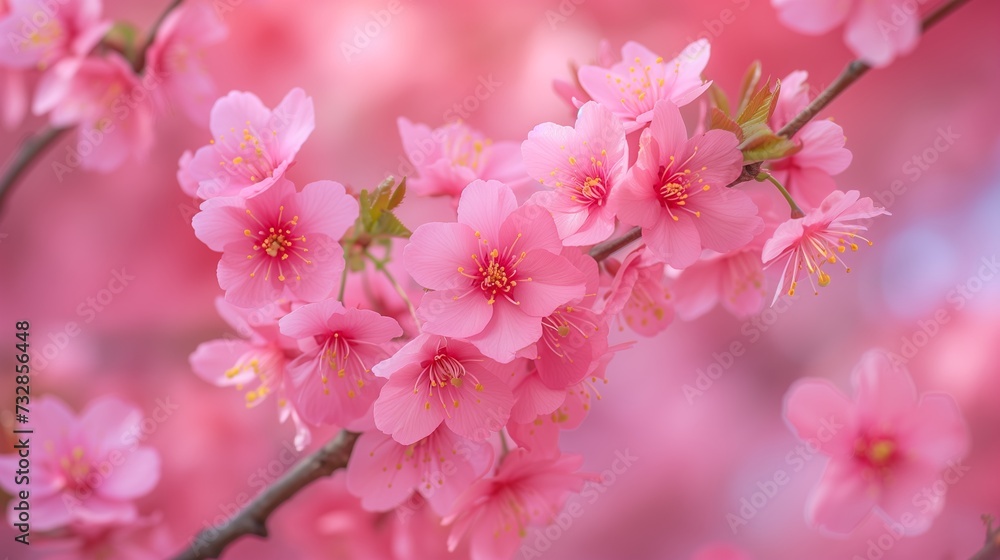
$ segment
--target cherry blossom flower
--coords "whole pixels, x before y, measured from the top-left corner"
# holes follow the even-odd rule
[[[374,511],[387,511],[403,503],[416,491],[425,497],[438,516],[447,514],[460,494],[474,482],[482,477],[493,466],[494,454],[492,445],[487,442],[475,442],[462,438],[447,428],[440,427],[418,441],[408,444],[402,444],[385,434],[375,431],[365,432],[357,440],[347,467],[347,486],[349,491],[361,499],[362,507]]]
[[[388,379],[376,401],[374,410],[376,426],[401,444],[408,445],[428,436],[443,423],[450,429],[465,438],[480,441],[501,429],[507,421],[513,401],[510,389],[496,374],[500,367],[496,362],[487,358],[472,344],[439,336],[423,334],[414,339],[392,356],[374,368],[374,375]]]
[[[672,296],[666,286],[665,265],[650,251],[643,245],[628,255],[615,271],[615,275],[601,310],[607,316],[620,315],[626,325],[638,334],[651,337],[666,329],[673,321],[675,312]],[[606,263],[612,268],[617,264],[610,260]]]
[[[678,106],[687,105],[709,88],[712,82],[702,81],[701,74],[709,60],[711,48],[707,40],[702,39],[690,44],[674,59],[666,61],[637,42],[627,42],[622,48],[622,60],[608,68],[597,66],[584,66],[578,71],[579,81],[586,93],[613,112],[621,119],[627,133],[646,127],[652,120],[654,107],[658,101],[667,100]]]
[[[233,197],[211,199],[202,204],[202,209],[192,220],[196,236],[212,250],[223,253],[218,268],[219,284],[226,292],[226,301],[242,307],[260,307],[281,298],[312,302],[328,297],[338,281],[344,266],[343,251],[338,241],[357,218],[359,210],[357,201],[345,193],[343,185],[330,181],[318,181],[305,186],[299,193],[291,182],[281,179],[265,191],[251,198]]]
[[[337,300],[329,299],[300,307],[281,319],[279,325],[282,334],[299,340],[304,353],[289,363],[288,372],[292,382],[291,397],[303,419],[311,424],[346,426],[365,415],[378,396],[381,383],[372,373],[371,368],[390,355],[386,344],[403,333],[396,321],[369,310],[346,309]]]
[[[268,109],[257,96],[251,93],[234,91],[216,101],[210,113],[210,129],[213,136],[208,145],[198,149],[190,162],[188,174],[199,182],[198,196],[204,199],[213,197],[238,195],[248,197],[261,192],[280,179],[294,160],[296,154],[315,127],[313,102],[301,88],[295,88],[288,93],[273,111]],[[225,172],[225,179],[220,178],[220,169]]]
[[[481,480],[460,496],[451,514],[443,519],[442,523],[453,525],[448,541],[449,549],[454,550],[463,538],[468,534],[472,560],[493,560],[513,557],[530,526],[544,526],[552,522],[563,506],[569,494],[579,492],[585,481],[595,478],[578,472],[583,457],[574,455],[562,455],[554,458],[534,455],[523,449],[515,449],[504,458],[495,477]]]
[[[408,178],[407,187],[418,196],[449,196],[457,199],[468,184],[477,179],[501,181],[515,188],[527,182],[519,145],[515,142],[494,142],[482,133],[461,122],[453,122],[434,129],[426,125],[414,123],[401,116],[398,120],[399,131],[406,156],[418,175]]]
[[[762,255],[763,264],[768,265],[784,261],[784,266],[772,304],[781,294],[787,284],[787,295],[794,295],[801,271],[805,270],[814,293],[818,294],[817,286],[823,287],[829,284],[831,277],[822,267],[840,262],[847,272],[851,272],[841,255],[849,249],[856,252],[859,240],[871,245],[872,241],[858,234],[867,230],[866,226],[858,222],[889,214],[884,208],[875,207],[873,201],[867,197],[861,198],[858,191],[853,190],[845,192],[835,191],[826,197],[818,209],[810,211],[805,217],[791,219],[778,226],[772,237],[765,242]]]
[[[903,0],[771,0],[772,5],[778,10],[779,19],[787,26],[799,32],[812,35],[824,34],[846,22],[844,34],[844,40],[855,55],[872,65],[878,67],[886,66],[897,57],[911,52],[918,44],[922,23],[917,9],[902,9]]]
[[[589,102],[581,108],[575,128],[546,123],[536,126],[522,145],[523,159],[529,175],[551,189],[534,194],[530,200],[551,212],[560,236],[566,245],[592,245],[605,240],[615,231],[615,209],[610,203],[610,194],[618,183],[623,180],[627,170],[628,152],[624,129],[618,119],[606,108],[594,102]]]
[[[163,82],[153,91],[162,106],[168,107],[177,103],[190,119],[197,124],[202,125],[217,95],[215,85],[202,58],[205,48],[223,41],[228,33],[227,28],[213,8],[207,3],[184,3],[169,13],[160,26],[152,43],[146,51],[145,72],[155,76]]]
[[[737,139],[730,131],[714,130],[689,138],[678,108],[668,100],[656,104],[651,125],[641,136],[638,160],[630,170],[626,180],[616,191],[619,218],[626,224],[641,226],[643,239],[650,250],[659,258],[675,268],[684,268],[694,263],[705,248],[724,253],[745,245],[763,229],[763,222],[757,215],[757,208],[746,193],[725,187],[739,176],[743,162]]]
[[[600,280],[598,265],[588,254],[573,248],[565,248],[561,255],[583,274],[586,281],[584,297],[567,303],[542,320],[542,335],[537,344],[537,358],[535,363],[540,381],[550,388],[563,389],[579,382],[608,350],[609,330],[605,316],[594,311]]]
[[[80,157],[80,167],[103,172],[110,171],[118,167],[131,155],[142,161],[146,158],[153,142],[154,109],[151,102],[143,95],[146,89],[129,65],[119,56],[112,54],[105,57],[94,57],[65,59],[56,64],[40,78],[33,104],[33,111],[37,114],[49,113],[50,124],[59,127],[79,126],[75,153]],[[60,177],[67,169],[56,172]]]
[[[160,474],[160,457],[155,449],[139,445],[138,424],[144,418],[140,410],[114,397],[102,397],[90,402],[78,417],[60,399],[44,396],[32,402],[29,428],[33,430],[30,445],[31,464],[29,481],[26,487],[15,484],[15,474],[22,456],[16,447],[13,454],[0,456],[0,487],[13,496],[27,489],[31,498],[31,529],[42,532],[72,525],[102,525],[134,522],[138,517],[134,501],[149,492],[157,484]],[[11,523],[18,523],[17,499],[9,502],[8,518]]]
[[[852,162],[852,153],[844,147],[846,139],[842,128],[830,120],[811,120],[796,133],[792,140],[800,147],[799,151],[788,157],[768,162],[768,172],[785,187],[799,204],[811,208],[817,207],[828,194],[837,189],[833,176],[843,172]],[[780,129],[808,106],[811,101],[806,83],[807,73],[802,70],[792,73],[783,80],[778,102],[770,124],[775,131]]]
[[[300,353],[296,341],[279,333],[278,320],[288,312],[288,305],[275,303],[253,311],[235,306],[220,297],[216,299],[216,308],[220,315],[240,336],[213,340],[201,343],[189,359],[192,369],[199,377],[217,386],[246,390],[245,397],[247,408],[255,407],[267,400],[272,394],[276,396],[279,421],[283,423],[291,418],[296,429],[295,444],[300,451],[310,442],[311,436],[309,429],[301,420],[288,399],[291,384],[286,373],[287,364]]]
[[[934,485],[945,470],[955,468],[969,447],[968,431],[958,406],[950,395],[942,393],[925,393],[918,399],[912,378],[902,366],[896,367],[884,351],[874,350],[865,354],[853,372],[854,402],[824,379],[802,379],[790,388],[785,398],[784,415],[789,426],[801,440],[809,442],[830,458],[823,475],[808,501],[806,514],[810,523],[833,533],[848,534],[873,511],[886,520],[901,526],[904,533],[912,535],[926,531],[943,507],[944,494],[922,495],[922,489]]]
[[[57,62],[66,58],[83,57],[93,49],[113,24],[101,18],[102,5],[100,0],[67,0],[56,2],[41,0],[9,0],[9,10],[0,20],[0,35],[4,36],[5,47],[0,49],[0,65],[13,68],[46,70]]]
[[[537,341],[542,336],[542,320],[561,305],[583,295],[584,283],[581,273],[559,255],[562,248],[555,226],[548,212],[532,204],[518,208],[514,194],[508,186],[498,182],[477,180],[470,184],[462,194],[458,209],[458,223],[428,223],[417,228],[404,252],[404,262],[412,277],[424,287],[439,290],[424,295],[417,313],[425,321],[424,330],[430,333],[468,339],[485,355],[500,362],[511,362],[517,351]]]
[[[565,101],[573,110],[574,115],[578,114],[578,109],[585,103],[592,100],[585,91],[579,81],[579,69],[575,62],[571,64],[573,83],[560,79],[553,79],[553,88],[557,95]],[[598,44],[598,51],[596,57],[590,65],[606,69],[609,68],[619,60],[611,47],[611,43],[603,38]]]

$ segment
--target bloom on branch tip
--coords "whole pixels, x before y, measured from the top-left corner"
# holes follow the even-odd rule
[[[854,401],[847,397],[826,380],[804,378],[791,387],[785,397],[784,416],[790,429],[830,458],[822,477],[809,498],[805,515],[810,523],[832,533],[849,534],[873,511],[908,535],[924,533],[942,509],[944,502],[943,491],[929,496],[923,489],[964,475],[966,468],[959,462],[969,448],[968,428],[954,399],[945,393],[925,393],[919,399],[911,377],[901,364],[895,364],[885,351],[873,350],[865,354],[853,372]]]
[[[872,241],[858,234],[867,230],[867,226],[860,223],[880,215],[890,215],[884,208],[876,207],[870,197],[860,197],[858,190],[846,191],[835,191],[828,196],[817,209],[810,211],[804,217],[791,219],[778,226],[772,237],[765,242],[762,254],[763,264],[768,265],[784,261],[784,266],[772,304],[787,287],[787,295],[794,295],[801,271],[805,271],[814,293],[818,295],[818,287],[825,287],[832,280],[824,266],[838,263],[850,272],[841,255],[849,250],[857,251],[861,242],[872,246]]]
[[[211,199],[202,204],[202,209],[192,220],[196,236],[211,249],[223,253],[218,268],[219,285],[226,291],[226,300],[238,306],[251,308],[263,306],[280,298],[310,302],[317,301],[328,296],[338,281],[344,266],[343,251],[338,241],[357,218],[359,210],[358,202],[346,193],[343,186],[333,181],[319,181],[306,185],[301,192],[296,192],[294,185],[285,179],[281,179],[265,191],[251,198],[232,197]]]
[[[638,161],[629,171],[626,181],[615,192],[619,217],[624,224],[641,226],[643,239],[649,249],[660,259],[676,269],[692,265],[700,256],[704,248],[724,253],[746,245],[765,225],[757,213],[757,207],[746,193],[726,187],[741,174],[743,159],[736,136],[729,131],[713,130],[689,138],[678,107],[669,101],[660,101],[655,107],[651,125],[641,134]]]
[[[476,180],[466,188],[459,203],[457,223],[428,223],[416,229],[404,251],[404,262],[412,277],[423,287],[435,290],[423,296],[418,314],[425,322],[425,332],[469,340],[486,356],[503,363],[513,360],[516,352],[537,341],[542,336],[542,319],[566,302],[582,297],[584,292],[584,276],[559,254],[562,248],[553,220],[547,211],[535,205],[518,206],[513,193],[508,186],[498,182]]]
[[[709,88],[712,82],[702,80],[701,74],[710,59],[710,43],[705,38],[689,44],[675,59],[666,61],[639,43],[629,41],[622,48],[622,61],[607,68],[596,66],[583,66],[578,73],[580,85],[592,98],[612,111],[622,122],[627,133],[646,127],[653,118],[653,108],[658,101],[667,100],[678,106],[687,105]]]
[[[300,87],[289,92],[273,111],[267,108],[255,94],[234,91],[216,101],[210,113],[210,129],[213,136],[208,145],[198,149],[189,164],[188,174],[199,183],[198,196],[204,199],[223,196],[252,196],[265,190],[279,179],[293,162],[298,151],[315,127],[313,102]]]

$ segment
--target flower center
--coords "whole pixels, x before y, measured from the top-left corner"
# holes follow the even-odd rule
[[[84,490],[91,487],[91,483],[86,480],[93,470],[89,461],[85,459],[85,452],[82,447],[78,446],[73,448],[70,454],[59,459],[59,464],[64,476],[64,482],[68,488],[75,490]]]
[[[854,458],[872,469],[878,471],[883,471],[893,465],[899,457],[897,445],[893,439],[886,437],[869,437],[865,436],[858,439],[855,444]]]
[[[304,235],[294,236],[293,231],[298,224],[298,215],[287,221],[283,218],[284,206],[280,206],[278,216],[275,222],[277,226],[267,226],[260,220],[255,217],[249,208],[245,211],[260,227],[256,233],[249,229],[244,230],[244,235],[259,240],[252,247],[253,253],[248,254],[247,259],[261,257],[249,276],[255,277],[258,271],[266,264],[264,280],[269,280],[272,268],[276,268],[278,280],[283,282],[286,278],[285,268],[289,269],[295,274],[296,280],[301,280],[301,275],[297,265],[305,264],[310,266],[313,262],[304,255],[309,249],[303,246],[306,240]],[[287,262],[291,256],[297,257],[298,261]]]
[[[454,140],[446,138],[442,149],[454,166],[465,167],[477,172],[484,165],[487,157],[487,149],[493,142],[489,139],[483,139],[475,138],[471,135],[466,133]]]
[[[660,185],[657,189],[660,204],[667,212],[673,221],[679,221],[680,211],[685,211],[697,217],[701,217],[701,211],[688,208],[690,198],[700,193],[710,189],[710,185],[701,185],[702,181],[690,168],[685,167],[697,153],[699,147],[695,146],[687,160],[678,164],[674,156],[670,156],[669,164],[659,168]]]
[[[430,360],[426,360],[421,364],[423,368],[414,385],[414,393],[418,394],[420,385],[425,383],[429,384],[428,396],[433,398],[436,387],[439,404],[447,413],[449,409],[445,402],[445,390],[453,387],[457,389],[462,387],[467,376],[475,385],[476,391],[483,391],[484,387],[475,375],[469,372],[461,361],[445,353],[439,348],[438,353]],[[453,392],[451,407],[456,409],[460,403]],[[431,405],[429,401],[425,403],[425,409],[430,409]]]
[[[348,367],[353,363],[359,365],[362,371],[366,373],[370,370],[356,351],[352,352],[351,341],[347,340],[340,332],[336,332],[327,338],[325,345],[324,357],[330,370],[336,373],[337,378],[342,379],[346,377]],[[365,383],[361,376],[355,373],[351,376],[355,378],[353,383],[347,383],[347,398],[353,398],[357,396],[354,385],[359,389],[364,387]],[[331,393],[328,384],[330,380],[326,370],[322,370],[320,379],[323,386],[323,392],[326,396]]]
[[[458,267],[458,272],[473,281],[473,286],[477,286],[487,297],[487,303],[491,305],[496,302],[498,294],[516,305],[520,304],[511,293],[519,282],[529,282],[530,278],[517,279],[517,267],[526,256],[526,252],[516,253],[515,246],[523,234],[519,233],[513,243],[501,252],[496,248],[486,251],[489,247],[489,241],[482,238],[480,232],[475,233],[480,242],[480,253],[470,255],[477,272],[467,273],[465,267]]]
[[[227,142],[225,135],[220,135],[218,145],[214,139],[209,141],[215,146],[220,157],[220,166],[232,174],[243,176],[252,182],[256,182],[272,176],[276,166],[261,139],[261,134],[247,121],[241,136],[234,127],[229,130],[234,134]],[[278,131],[270,130],[271,136],[276,136]]]
[[[599,326],[591,321],[572,306],[568,306],[556,310],[553,314],[542,319],[542,339],[549,349],[564,362],[573,363],[573,357],[562,347],[568,336],[576,334],[585,340],[589,338],[589,333],[599,331]],[[581,344],[570,341],[571,349]]]
[[[837,254],[846,252],[848,248],[853,252],[858,250],[859,245],[855,242],[855,238],[865,241],[869,246],[874,245],[872,241],[856,233],[853,229],[845,231],[826,228],[805,232],[798,246],[794,256],[786,265],[786,274],[790,265],[792,268],[793,280],[789,287],[788,296],[794,295],[797,284],[796,278],[799,271],[806,269],[814,294],[818,294],[817,286],[822,287],[829,285],[831,278],[827,272],[822,269],[823,264],[834,264],[839,262],[848,274],[852,270]],[[812,276],[816,276],[816,284],[813,284]],[[852,227],[846,225],[840,227]]]
[[[259,382],[256,388],[247,391],[245,395],[246,405],[248,409],[263,401],[280,382],[279,376],[282,370],[283,353],[279,349],[271,348],[264,350],[249,352],[240,357],[231,369],[225,371],[226,379],[232,379],[245,372],[252,372],[253,379],[242,379],[234,386],[238,391],[242,391],[245,384],[255,381]]]

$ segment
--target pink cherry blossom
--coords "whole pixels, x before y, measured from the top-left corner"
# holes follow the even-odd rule
[[[638,334],[651,337],[666,329],[673,322],[675,311],[671,293],[666,286],[665,265],[660,261],[645,246],[641,246],[628,255],[618,267],[601,311],[608,316],[620,315],[626,325]],[[609,261],[612,268],[616,265],[613,261]]]
[[[9,0],[9,11],[0,20],[0,32],[6,44],[0,51],[0,65],[24,69],[47,69],[61,59],[86,56],[113,24],[101,18],[102,5],[100,0],[64,0],[57,2],[41,0]]]
[[[833,176],[843,172],[852,162],[852,153],[844,147],[846,139],[842,128],[830,120],[811,120],[792,139],[801,148],[794,155],[767,163],[769,173],[787,189],[799,204],[811,208],[817,207],[828,194],[837,189]],[[792,73],[783,80],[778,102],[770,123],[773,129],[778,130],[808,106],[810,99],[806,83],[807,73],[802,70]]]
[[[153,105],[145,94],[147,88],[125,60],[113,53],[105,57],[95,57],[64,59],[53,66],[39,81],[32,109],[37,114],[49,113],[50,124],[59,127],[78,126],[76,153],[80,158],[80,167],[105,172],[115,169],[131,155],[140,161],[145,159],[152,145],[154,116]],[[58,177],[63,175],[57,170]]]
[[[627,133],[646,127],[653,118],[654,105],[659,101],[668,100],[678,106],[687,105],[709,88],[712,82],[702,81],[701,74],[709,60],[711,48],[707,40],[701,39],[690,44],[674,59],[667,61],[640,44],[631,41],[622,46],[622,60],[608,68],[597,66],[585,66],[579,69],[579,81],[586,93],[613,112],[621,119]]]
[[[582,456],[562,455],[554,458],[534,455],[523,449],[515,449],[504,458],[495,477],[481,480],[466,490],[458,500],[451,514],[443,519],[443,523],[453,525],[448,541],[449,549],[454,550],[463,538],[468,535],[472,560],[495,560],[512,558],[530,526],[547,526],[561,510],[569,494],[579,492],[585,481],[595,477],[577,472],[582,464]]]
[[[239,195],[246,197],[262,192],[279,179],[293,162],[298,151],[315,127],[313,102],[301,88],[295,88],[288,93],[273,111],[268,109],[257,96],[251,93],[233,91],[215,102],[210,115],[210,129],[213,137],[207,145],[198,149],[190,163],[189,172],[199,183],[198,196],[204,199],[221,196]]]
[[[772,5],[777,9],[780,20],[789,27],[799,32],[812,35],[823,34],[846,22],[844,34],[845,41],[854,54],[873,66],[880,67],[886,66],[897,57],[911,52],[918,44],[921,28],[919,10],[904,8],[904,0],[771,0]]]
[[[854,402],[824,379],[802,379],[791,387],[785,397],[784,415],[787,423],[799,438],[810,443],[830,458],[823,475],[808,501],[806,514],[810,523],[833,533],[848,534],[873,510],[887,521],[899,524],[907,535],[925,532],[943,507],[943,492],[927,497],[917,508],[915,499],[921,496],[923,489],[935,485],[946,469],[954,468],[967,451],[969,444],[968,431],[958,406],[950,395],[942,393],[924,393],[919,400],[911,377],[904,367],[894,365],[885,351],[874,350],[865,354],[853,372]]]
[[[650,250],[659,258],[675,268],[684,268],[694,263],[705,248],[724,253],[746,245],[763,227],[763,222],[757,215],[757,208],[745,192],[725,187],[739,176],[743,162],[737,139],[730,131],[714,130],[689,138],[678,108],[668,100],[656,104],[651,125],[641,136],[638,160],[629,171],[626,181],[616,190],[619,217],[625,224],[641,226],[643,239]]]
[[[588,254],[574,248],[565,248],[561,255],[583,274],[585,279],[585,297],[567,303],[542,320],[542,335],[537,344],[537,357],[535,364],[540,380],[549,388],[562,389],[579,382],[608,350],[609,331],[606,316],[594,311],[600,280],[598,265]]]
[[[487,442],[475,442],[462,438],[447,428],[440,427],[418,441],[408,444],[402,444],[385,434],[375,431],[362,433],[355,445],[347,468],[347,486],[349,491],[361,499],[362,507],[374,511],[387,511],[400,505],[416,491],[425,497],[438,516],[447,514],[460,494],[474,482],[482,477],[493,466],[494,454],[492,445]]]
[[[338,241],[357,218],[359,210],[357,201],[345,193],[344,186],[332,181],[318,181],[305,186],[301,192],[296,192],[294,184],[282,179],[253,198],[232,197],[212,199],[203,203],[202,209],[192,220],[196,236],[212,250],[223,253],[218,268],[219,285],[226,291],[226,300],[240,307],[260,307],[281,298],[313,302],[327,297],[335,286],[345,265],[342,250]]]
[[[423,286],[437,291],[424,295],[417,313],[425,322],[424,329],[429,333],[468,339],[488,357],[501,362],[511,362],[517,351],[539,340],[542,334],[542,320],[561,305],[583,295],[584,281],[580,272],[558,254],[563,249],[551,216],[538,206],[528,205],[518,208],[514,194],[508,186],[498,182],[477,180],[469,185],[462,194],[458,209],[458,223],[428,223],[417,228],[404,252],[404,262],[412,277]]]
[[[561,98],[573,109],[573,115],[577,114],[579,107],[592,98],[585,92],[579,81],[579,68],[575,62],[571,62],[572,77],[573,83],[560,79],[554,79],[552,84],[555,92]],[[611,48],[611,43],[603,38],[598,44],[598,52],[596,58],[590,63],[593,66],[608,69],[618,61],[617,56]]]
[[[468,184],[477,179],[500,181],[514,187],[527,183],[519,145],[515,142],[494,142],[482,133],[461,122],[453,122],[434,129],[426,125],[414,123],[401,116],[397,121],[405,154],[418,176],[408,177],[408,189],[420,196],[449,196],[457,199]]]
[[[610,194],[624,177],[627,170],[628,150],[624,129],[619,121],[607,108],[594,102],[589,102],[581,108],[575,128],[546,123],[536,126],[522,145],[522,153],[528,174],[551,190],[536,193],[530,200],[551,212],[560,236],[566,245],[592,245],[605,240],[615,231],[615,209],[610,203]]]
[[[300,353],[296,341],[279,333],[278,321],[287,311],[287,305],[272,304],[253,311],[235,306],[220,297],[216,299],[216,308],[222,317],[241,337],[228,337],[201,343],[189,359],[192,369],[199,377],[217,386],[224,387],[232,386],[239,390],[247,389],[245,394],[246,406],[250,408],[258,406],[272,395],[276,396],[279,421],[283,423],[291,417],[296,429],[295,444],[300,451],[309,443],[311,436],[309,429],[301,420],[288,399],[291,384],[286,373],[287,364]]]
[[[215,9],[208,3],[187,2],[181,5],[167,15],[157,32],[155,39],[146,52],[145,71],[163,81],[153,91],[161,105],[167,107],[178,105],[194,123],[202,126],[217,95],[214,82],[203,60],[204,48],[225,40],[228,31]]]
[[[157,484],[160,474],[160,457],[155,449],[137,444],[138,424],[144,418],[140,410],[114,397],[101,397],[89,403],[78,417],[59,398],[44,396],[36,400],[32,398],[29,428],[33,430],[30,440],[30,479],[26,487],[14,484],[20,458],[17,453],[0,456],[0,486],[12,496],[27,489],[31,498],[31,530],[42,532],[72,525],[99,525],[134,522],[137,518],[135,500],[147,494]],[[17,524],[16,500],[9,501],[8,520]]]
[[[376,426],[401,444],[408,445],[428,436],[444,422],[449,429],[465,438],[481,441],[500,430],[507,421],[513,401],[512,393],[506,384],[494,373],[500,369],[499,364],[487,358],[472,344],[439,336],[423,334],[411,341],[390,358],[374,367],[374,374],[388,379],[375,404],[374,413]]]
[[[386,344],[403,333],[396,321],[369,310],[346,309],[337,300],[329,299],[302,306],[281,319],[279,325],[282,334],[299,340],[304,353],[288,365],[288,373],[293,384],[291,397],[302,418],[311,424],[345,426],[365,415],[379,394],[381,383],[372,373],[372,367],[389,356]]]
[[[823,287],[829,284],[831,277],[823,268],[826,264],[840,263],[848,273],[850,269],[838,254],[858,250],[858,239],[869,245],[873,242],[858,234],[867,230],[865,221],[880,215],[890,214],[883,208],[875,207],[873,201],[867,197],[861,198],[858,191],[853,190],[848,192],[836,191],[827,196],[818,209],[810,211],[805,217],[791,219],[778,226],[773,236],[763,246],[762,259],[764,264],[769,265],[784,261],[784,266],[772,304],[788,286],[787,295],[794,295],[801,271],[805,270],[814,293],[818,294],[817,286]]]

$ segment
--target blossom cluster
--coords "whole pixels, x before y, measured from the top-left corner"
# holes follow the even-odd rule
[[[52,166],[58,180],[75,168],[107,172],[117,168],[131,157],[144,160],[153,146],[155,118],[180,111],[200,126],[217,94],[215,85],[201,58],[205,48],[224,40],[228,31],[212,4],[206,1],[185,2],[165,16],[146,46],[134,43],[138,32],[129,24],[105,19],[101,0],[12,0],[0,3],[0,33],[5,38],[0,50],[0,78],[3,82],[3,124],[12,129],[30,113],[45,116],[53,128],[78,127],[77,139]]]

